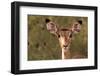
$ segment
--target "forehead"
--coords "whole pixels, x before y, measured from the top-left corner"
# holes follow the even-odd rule
[[[61,36],[69,35],[70,31],[67,29],[61,29],[59,33]]]

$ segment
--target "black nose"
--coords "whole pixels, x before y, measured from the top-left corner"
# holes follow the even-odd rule
[[[63,45],[63,47],[68,47],[68,45]]]

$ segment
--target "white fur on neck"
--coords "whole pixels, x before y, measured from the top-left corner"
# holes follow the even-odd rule
[[[64,48],[62,48],[62,60],[64,60],[66,58],[64,53],[68,51],[68,47]]]

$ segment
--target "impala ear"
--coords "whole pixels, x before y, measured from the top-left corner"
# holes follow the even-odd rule
[[[45,22],[47,23],[51,21],[50,19],[46,19]]]
[[[80,32],[81,28],[82,22],[83,21],[79,20],[73,24],[72,26],[72,30],[75,34],[76,33]]]
[[[78,20],[77,22],[81,25],[82,25],[82,20]]]
[[[58,29],[56,24],[49,19],[47,19],[45,20],[47,29],[50,33],[55,34],[56,33]]]

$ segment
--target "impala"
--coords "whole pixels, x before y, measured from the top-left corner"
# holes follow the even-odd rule
[[[77,34],[79,31],[80,33],[82,21],[80,20],[77,21],[72,24],[70,28],[59,28],[56,23],[52,22],[50,19],[46,19],[46,25],[47,29],[50,33],[55,35],[55,37],[56,35],[58,39],[62,50],[62,59],[67,59],[71,58],[71,53],[69,49],[70,47],[70,45],[72,41],[73,34]]]

